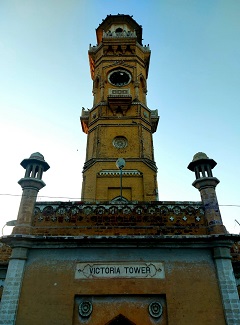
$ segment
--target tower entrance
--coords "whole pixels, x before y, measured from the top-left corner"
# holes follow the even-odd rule
[[[92,286],[96,292],[96,288],[101,289],[98,291],[105,291],[107,293],[103,295],[92,294],[94,295],[75,296],[73,316],[73,325],[143,325],[153,324],[158,325],[168,325],[167,316],[167,307],[165,295],[134,294],[127,295],[122,293],[122,287],[128,286],[129,281],[118,280],[118,285],[113,279],[109,279],[103,287],[98,281],[93,279],[91,285],[90,282],[85,287],[83,283],[80,289],[86,291]],[[108,294],[111,287],[117,288],[115,294],[113,295]]]
[[[112,320],[106,324],[104,325],[136,325],[136,324],[132,322],[122,315],[121,314],[119,315]]]

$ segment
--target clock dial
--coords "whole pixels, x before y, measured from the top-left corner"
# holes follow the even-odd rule
[[[108,79],[111,84],[117,86],[123,86],[129,84],[130,80],[131,82],[131,77],[130,73],[124,70],[113,70],[109,75]]]
[[[119,136],[117,138],[116,136],[113,140],[113,146],[118,149],[122,149],[126,147],[127,147],[128,143],[127,139],[125,137]]]

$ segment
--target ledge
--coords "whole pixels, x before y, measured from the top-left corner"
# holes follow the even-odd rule
[[[12,248],[26,246],[33,248],[56,248],[103,247],[109,248],[110,247],[121,247],[144,248],[176,248],[180,249],[185,248],[206,248],[211,249],[215,247],[224,247],[231,248],[234,242],[240,241],[240,235],[230,234],[220,234],[218,235],[186,236],[181,235],[173,236],[44,236],[22,235],[15,235],[3,236],[0,240],[4,243],[11,246]]]

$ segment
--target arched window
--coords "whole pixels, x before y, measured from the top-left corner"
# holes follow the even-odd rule
[[[120,203],[129,203],[129,202],[126,198],[119,196],[118,196],[111,200],[111,203],[117,203],[115,204]]]
[[[143,91],[147,90],[146,89],[146,81],[144,77],[142,75],[140,78],[140,85]]]
[[[98,89],[99,88],[100,80],[99,76],[97,76],[94,81],[94,89]]]

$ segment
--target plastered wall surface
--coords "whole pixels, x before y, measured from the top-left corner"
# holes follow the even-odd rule
[[[45,249],[32,249],[27,260],[23,286],[20,298],[17,320],[17,325],[43,324],[47,325],[62,324],[82,324],[76,309],[76,300],[88,295],[93,300],[98,296],[113,295],[119,298],[130,295],[138,299],[141,295],[166,297],[167,320],[169,325],[206,324],[211,324],[221,325],[225,324],[220,295],[215,270],[210,251],[202,249],[164,249],[154,248],[144,249],[122,248],[98,248],[92,249],[83,248],[57,250]],[[105,263],[126,261],[163,262],[165,277],[161,279],[112,278],[100,279],[75,279],[76,266],[78,262],[101,262]],[[116,303],[111,312],[111,317],[118,314],[124,310],[123,304],[119,311]],[[109,312],[104,302],[101,313],[106,316]],[[90,324],[103,324],[97,321],[98,313],[91,315],[95,321]],[[142,324],[140,312],[138,318],[134,318],[135,324]],[[149,316],[149,324],[154,324]],[[29,308],[29,299],[31,299],[31,308]],[[147,310],[145,317],[148,317]]]

